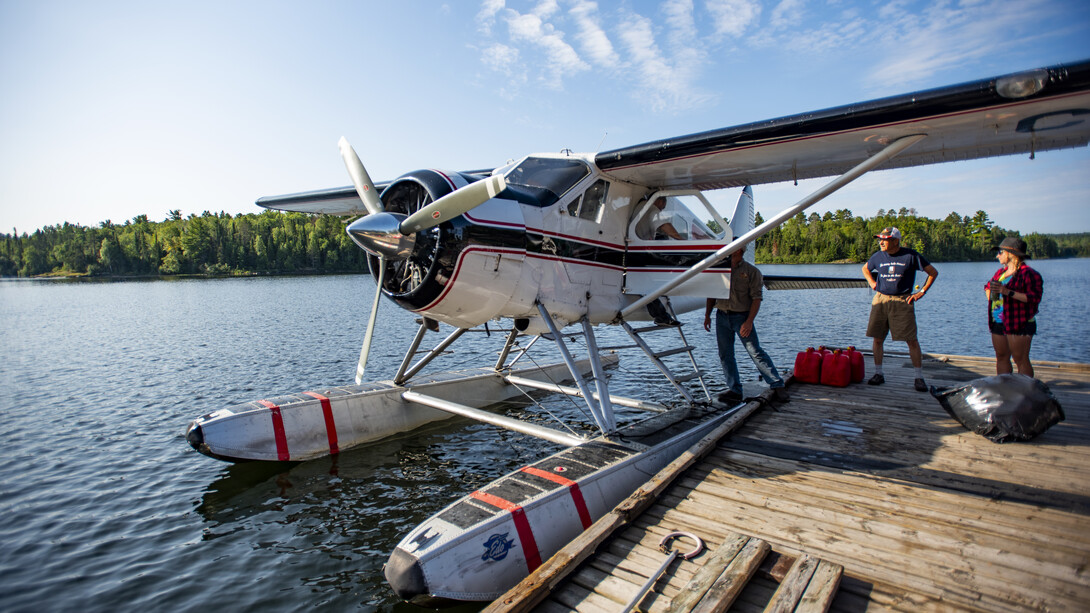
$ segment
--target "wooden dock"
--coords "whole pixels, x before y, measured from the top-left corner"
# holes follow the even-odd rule
[[[666,557],[658,548],[661,538],[674,531],[690,531],[705,541],[706,551],[692,559],[675,561],[639,606],[643,611],[1090,611],[1090,364],[1035,363],[1036,377],[1047,384],[1062,404],[1067,419],[1032,441],[998,444],[963,429],[930,395],[912,390],[912,370],[907,358],[888,355],[885,386],[854,384],[844,389],[791,383],[792,402],[777,407],[751,402],[740,415],[677,460],[508,593],[485,610],[619,612]],[[929,384],[948,388],[995,372],[993,359],[929,355],[923,371]],[[673,547],[687,550],[692,542],[680,538]]]

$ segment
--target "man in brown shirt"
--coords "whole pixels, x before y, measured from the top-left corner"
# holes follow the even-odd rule
[[[760,346],[754,323],[763,298],[763,275],[758,269],[743,259],[744,246],[731,254],[730,295],[728,299],[707,299],[704,327],[710,332],[712,309],[716,307],[716,336],[719,356],[729,389],[718,396],[718,401],[730,404],[743,400],[743,388],[734,355],[734,342],[736,334],[756,366],[761,376],[773,391],[775,399],[781,402],[788,402],[789,398],[783,381],[768,355]]]

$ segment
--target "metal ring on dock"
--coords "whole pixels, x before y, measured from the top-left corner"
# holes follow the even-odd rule
[[[691,551],[687,553],[678,552],[679,556],[686,560],[688,560],[700,554],[703,550],[704,544],[701,538],[689,532],[683,532],[677,531],[668,534],[662,538],[659,544],[659,549],[665,553],[670,553],[669,547],[667,546],[669,541],[674,538],[687,537],[693,540],[696,544],[695,548]]]

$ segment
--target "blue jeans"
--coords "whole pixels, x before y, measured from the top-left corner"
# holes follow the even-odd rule
[[[729,390],[742,395],[743,388],[735,358],[734,347],[735,334],[739,337],[765,382],[772,388],[784,387],[784,383],[768,355],[760,346],[755,327],[748,338],[741,336],[740,330],[749,315],[745,313],[725,312],[716,308],[716,336],[719,356]]]

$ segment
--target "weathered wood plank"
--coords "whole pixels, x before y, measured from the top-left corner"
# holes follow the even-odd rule
[[[764,609],[765,613],[792,613],[807,588],[820,560],[810,555],[803,555],[797,559],[774,594],[771,601]]]
[[[695,613],[721,613],[727,610],[759,567],[763,559],[770,549],[770,545],[765,541],[758,539],[749,539],[743,548],[711,586],[702,599],[691,610]]]
[[[749,541],[749,537],[738,534],[734,534],[726,539],[704,563],[700,570],[693,576],[673,599],[669,608],[670,612],[689,611],[701,600],[721,574],[730,564]]]
[[[803,595],[795,609],[795,613],[825,613],[829,608],[836,594],[843,571],[842,566],[821,559]]]

